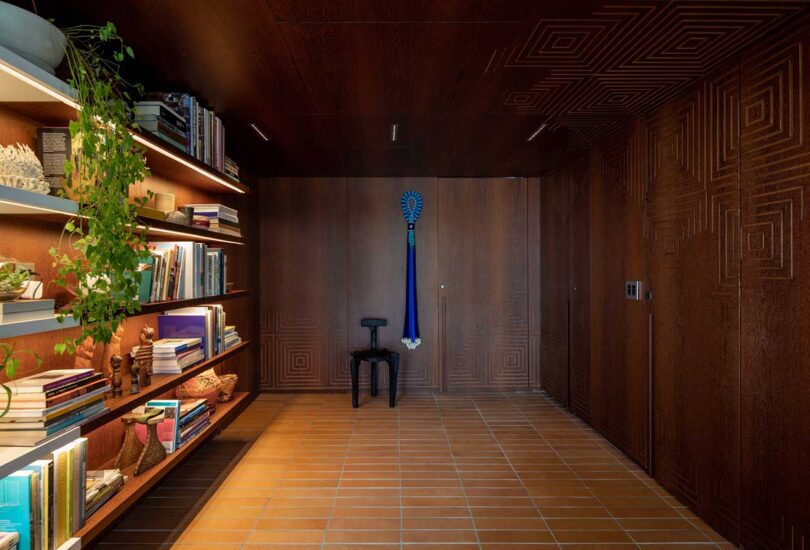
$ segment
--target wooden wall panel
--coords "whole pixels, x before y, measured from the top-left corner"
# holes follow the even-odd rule
[[[648,367],[646,358],[647,320],[646,302],[626,301],[624,293],[625,280],[646,280],[644,231],[646,159],[644,120],[639,119],[592,150],[590,158],[591,252],[590,364],[592,408],[591,422],[598,431],[642,466],[649,467],[648,446],[649,442]]]
[[[527,192],[528,252],[528,260],[529,264],[528,281],[529,288],[528,297],[528,308],[529,330],[528,334],[529,346],[529,387],[539,389],[541,386],[541,315],[542,311],[541,292],[541,278],[542,260],[540,247],[541,231],[541,179],[536,177],[527,178]]]
[[[742,384],[741,409],[742,445],[742,541],[746,548],[781,548],[804,549],[810,545],[810,409],[807,404],[810,393],[810,316],[810,224],[806,203],[810,186],[810,127],[808,53],[807,21],[802,22],[794,28],[783,32],[763,46],[744,53],[741,68],[741,110],[742,196],[740,219],[742,238]]]
[[[704,81],[695,91],[667,104],[650,118],[649,279],[652,292],[654,379],[654,471],[656,479],[733,541],[738,539],[739,503],[739,275],[736,252],[739,188],[738,149],[735,131],[738,126],[738,85],[736,64]]]
[[[442,372],[444,387],[449,390],[526,388],[528,384],[528,295],[527,214],[527,185],[525,179],[502,178],[498,179],[439,179],[439,282],[445,286],[440,290],[443,357]]]
[[[260,189],[260,266],[262,373],[260,386],[264,389],[294,390],[299,389],[346,389],[349,385],[347,330],[347,183],[344,178],[282,178],[263,182]]]
[[[400,352],[399,388],[403,390],[419,388],[438,389],[439,344],[438,339],[438,258],[437,254],[438,208],[438,186],[436,178],[353,178],[348,180],[348,340],[350,349],[368,348],[369,342],[369,329],[360,326],[361,317],[380,317],[388,319],[388,326],[381,328],[379,345]],[[418,191],[424,199],[424,209],[418,221],[416,232],[418,309],[422,344],[415,350],[408,350],[401,342],[405,310],[406,236],[407,225],[401,212],[400,201],[402,194],[408,190]],[[380,387],[387,385],[387,368],[381,367]],[[364,381],[369,369],[363,368]]]
[[[571,184],[568,171],[564,170],[541,179],[540,198],[541,224],[540,246],[542,262],[540,289],[542,307],[541,316],[541,386],[550,396],[568,406],[569,313],[571,234]]]
[[[571,234],[569,306],[569,405],[572,411],[584,420],[589,421],[591,416],[590,359],[590,196],[589,170],[586,163],[578,163],[578,167],[570,171],[571,183]]]

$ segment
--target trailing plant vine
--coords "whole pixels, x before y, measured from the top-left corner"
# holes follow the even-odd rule
[[[65,224],[59,247],[49,250],[58,273],[55,284],[74,289],[75,297],[68,312],[81,321],[82,333],[55,345],[55,351],[73,353],[78,345],[88,337],[99,343],[107,343],[126,316],[139,310],[138,294],[139,278],[137,271],[139,261],[149,256],[144,233],[139,228],[135,209],[149,201],[151,193],[130,203],[128,196],[130,185],[143,180],[148,174],[143,149],[134,139],[130,90],[142,91],[141,85],[131,85],[120,75],[120,68],[125,59],[135,57],[132,49],[124,44],[113,22],[100,27],[84,25],[63,29],[67,38],[66,57],[70,73],[69,84],[78,92],[77,100],[81,107],[76,120],[69,125],[73,146],[73,157],[65,163],[66,188],[64,193],[79,203],[77,215]],[[67,253],[61,249],[66,239],[71,249]]]

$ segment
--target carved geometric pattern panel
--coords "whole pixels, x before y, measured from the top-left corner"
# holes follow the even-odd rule
[[[524,76],[518,78],[516,87],[507,87],[503,94],[503,106],[510,112],[551,115],[556,125],[571,131],[575,144],[589,145],[601,140],[625,120],[653,109],[679,94],[694,80],[710,72],[725,59],[804,9],[802,1],[782,2],[759,0],[733,4],[721,1],[692,2],[684,0],[663,2],[652,0],[625,2],[613,0],[605,3],[589,17],[578,19],[540,19],[529,36],[515,45],[510,54],[498,57],[500,68],[507,71],[535,70],[539,73],[536,82],[526,88]]]
[[[810,325],[807,313],[810,231],[805,201],[810,188],[810,114],[807,103],[810,88],[808,22],[805,17],[745,54],[741,65],[740,124],[743,182],[740,221],[742,237],[742,377],[743,383],[741,419],[744,428],[742,444],[742,543],[746,548],[801,549],[810,546],[810,452],[806,444],[810,437],[810,424],[807,420],[807,396],[810,391],[806,346]]]

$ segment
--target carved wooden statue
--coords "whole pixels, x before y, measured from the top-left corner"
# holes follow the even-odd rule
[[[113,398],[122,396],[122,380],[121,369],[122,359],[120,355],[113,355],[110,359],[110,366],[112,374],[111,377],[112,394]]]
[[[140,392],[140,368],[139,363],[136,361],[131,364],[131,379],[130,394],[136,394]]]
[[[110,369],[111,365],[111,359],[113,355],[121,356],[121,341],[124,334],[124,329],[123,325],[119,325],[115,332],[112,336],[109,344],[105,345],[103,358],[102,359],[102,369],[105,377],[109,378],[113,375]]]
[[[129,413],[122,416],[121,419],[125,426],[125,435],[123,445],[117,456],[114,468],[119,469],[123,469],[133,464],[137,461],[143,450],[144,446],[138,438],[135,429],[135,424],[140,415],[133,413]]]
[[[74,364],[74,368],[79,369],[94,368],[92,362],[94,355],[95,344],[92,338],[88,337],[80,343],[75,352]]]
[[[153,345],[154,329],[148,325],[143,327],[140,337],[140,344],[137,352],[135,356],[135,363],[137,363],[140,371],[143,386],[149,386],[151,383],[151,379],[153,372]]]

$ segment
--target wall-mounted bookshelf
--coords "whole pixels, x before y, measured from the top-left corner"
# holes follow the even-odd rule
[[[232,401],[220,404],[202,432],[143,475],[134,478],[130,469],[123,471],[129,478],[119,493],[88,518],[85,526],[65,546],[74,549],[91,545],[142,497],[201,444],[219,431],[255,397],[257,385],[251,381],[253,363],[246,352],[253,348],[248,334],[242,342],[177,374],[155,374],[151,383],[136,394],[129,394],[129,373],[123,373],[124,387],[122,397],[104,399],[104,409],[81,424],[53,437],[38,447],[0,447],[0,478],[80,437],[88,438],[88,466],[92,469],[110,468],[124,434],[119,417],[151,399],[171,396],[178,385],[209,369],[216,368],[218,372],[239,372],[240,386]],[[20,142],[33,147],[36,127],[65,126],[77,115],[76,93],[64,82],[0,45],[0,146]],[[125,355],[136,343],[141,324],[153,324],[155,315],[172,309],[220,303],[228,307],[228,323],[251,332],[254,312],[248,302],[246,238],[215,231],[141,216],[139,225],[150,241],[193,241],[207,243],[213,248],[227,248],[229,274],[242,271],[235,282],[237,289],[220,295],[146,303],[126,320]],[[79,211],[76,201],[5,187],[0,181],[0,232],[6,241],[0,244],[0,253],[35,262],[39,271],[48,271],[47,248],[57,245],[64,223]],[[228,206],[239,207],[239,197],[249,192],[249,187],[145,131],[135,131],[133,136],[144,148],[147,165],[153,175],[141,185],[146,189],[177,194],[179,204],[236,202]],[[60,324],[55,314],[31,321],[0,324],[0,341],[20,344],[20,348],[49,354],[55,340],[60,340],[65,336],[48,333],[64,330],[77,330],[79,323],[69,316]],[[71,357],[53,357],[42,368],[69,368],[74,361]]]

